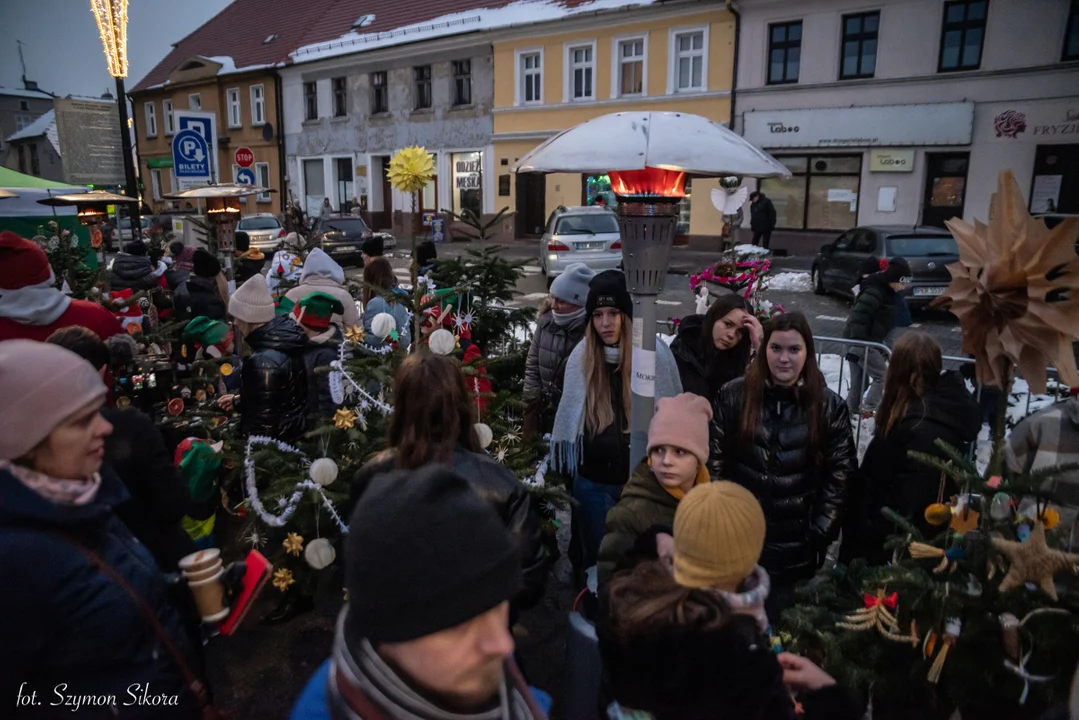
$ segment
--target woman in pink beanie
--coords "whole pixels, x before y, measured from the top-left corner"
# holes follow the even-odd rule
[[[706,468],[709,452],[709,423],[712,417],[711,405],[703,397],[689,392],[658,400],[648,435],[648,458],[638,465],[622,492],[619,502],[607,515],[605,535],[600,546],[597,565],[599,582],[603,586],[624,561],[656,557],[656,531],[670,535],[679,501],[696,485],[712,480]]]
[[[113,428],[99,413],[107,392],[94,366],[74,353],[57,345],[27,340],[0,341],[0,588],[0,674],[0,697],[26,698],[36,694],[40,707],[24,702],[15,704],[13,718],[49,716],[48,708],[58,692],[67,697],[108,697],[129,700],[128,688],[141,685],[155,698],[161,694],[176,698],[167,705],[125,707],[124,717],[192,719],[201,715],[179,664],[193,665],[194,652],[178,613],[168,602],[165,581],[152,556],[111,509],[129,498],[122,481],[102,465],[106,438]],[[137,604],[145,602],[176,649],[176,656],[161,649],[161,642]],[[112,717],[110,707],[79,707],[85,717]]]

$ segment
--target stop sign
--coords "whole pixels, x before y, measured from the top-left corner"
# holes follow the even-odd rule
[[[234,160],[235,164],[243,168],[251,167],[254,161],[254,156],[252,151],[246,147],[240,147],[235,151]]]

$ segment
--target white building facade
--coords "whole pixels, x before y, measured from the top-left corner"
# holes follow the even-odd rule
[[[871,224],[941,224],[949,217],[987,220],[989,201],[1001,170],[1013,171],[1034,212],[1079,213],[1079,3],[1074,0],[878,0],[870,4],[848,0],[740,0],[738,68],[734,115],[737,131],[784,162],[794,174],[790,180],[763,180],[759,186],[777,208],[777,228],[772,245],[800,254],[811,252],[846,228]]]

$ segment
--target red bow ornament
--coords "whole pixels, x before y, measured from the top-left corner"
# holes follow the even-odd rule
[[[886,609],[895,610],[898,604],[898,594],[894,591],[892,594],[882,597],[866,594],[864,596],[865,607],[868,609],[883,604]]]

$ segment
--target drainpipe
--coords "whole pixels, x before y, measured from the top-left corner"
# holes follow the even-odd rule
[[[730,102],[730,128],[733,132],[736,116],[736,93],[739,62],[740,38],[740,31],[741,19],[740,14],[733,0],[725,0],[726,9],[734,16],[735,23],[734,54],[732,70],[732,76]]]
[[[286,180],[286,159],[284,139],[282,81],[279,73],[274,72],[275,83],[276,115],[279,162],[279,182],[280,186],[279,201],[279,210],[283,214],[287,205],[288,191]]]

